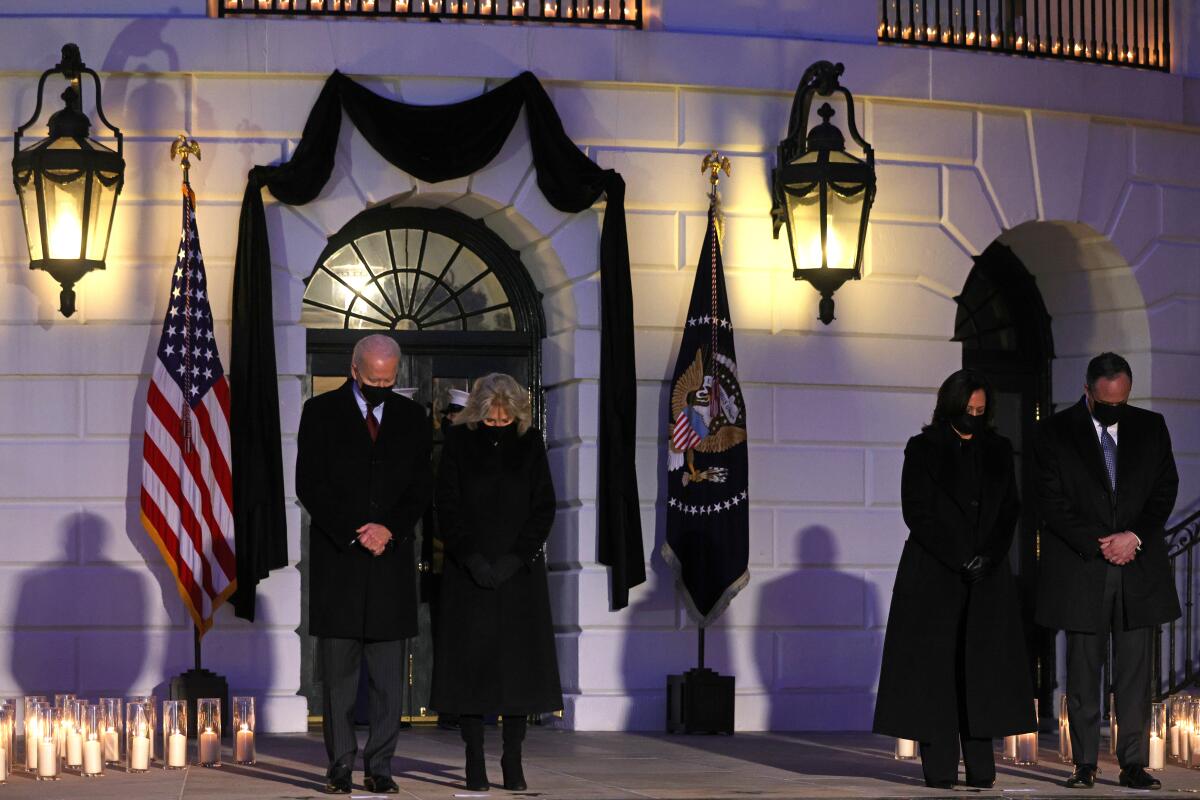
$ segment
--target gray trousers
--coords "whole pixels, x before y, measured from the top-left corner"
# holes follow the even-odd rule
[[[321,637],[318,642],[323,692],[323,734],[331,772],[338,768],[353,769],[357,748],[354,721],[354,711],[363,659],[367,667],[370,712],[369,737],[363,752],[364,770],[369,776],[391,776],[391,762],[400,729],[402,708],[402,640],[371,641]]]
[[[1110,564],[1107,568],[1100,623],[1096,633],[1067,632],[1068,704],[1071,740],[1075,765],[1097,765],[1101,716],[1101,671],[1106,659],[1110,632],[1114,654],[1113,675],[1108,676],[1115,693],[1115,711],[1118,724],[1117,757],[1121,767],[1146,766],[1148,762],[1148,744],[1152,698],[1150,685],[1152,628],[1125,629],[1121,568]]]

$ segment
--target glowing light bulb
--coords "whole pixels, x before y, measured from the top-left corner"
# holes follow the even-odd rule
[[[50,258],[79,258],[82,241],[82,228],[78,204],[74,196],[66,192],[57,192],[54,205],[55,210],[53,226],[50,232]]]

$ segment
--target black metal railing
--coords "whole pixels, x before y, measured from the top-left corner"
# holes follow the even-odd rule
[[[1200,684],[1200,635],[1196,628],[1200,620],[1193,611],[1198,589],[1196,582],[1197,549],[1200,544],[1200,511],[1196,511],[1165,533],[1169,560],[1181,602],[1183,613],[1181,619],[1163,625],[1154,640],[1153,687],[1155,698],[1159,699]],[[1164,638],[1166,642],[1166,659],[1163,658]]]
[[[1101,63],[1168,71],[1171,63],[1170,0],[881,0],[881,18],[878,30],[879,41]]]
[[[425,20],[471,20],[631,27],[641,29],[643,24],[643,0],[216,0],[216,13],[218,17],[264,16],[306,18],[320,17],[379,18]]]

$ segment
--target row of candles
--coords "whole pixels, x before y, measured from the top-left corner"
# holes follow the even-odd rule
[[[1190,697],[1172,697],[1165,703],[1152,703],[1147,770],[1163,770],[1168,758],[1182,766],[1200,770],[1200,700]],[[1039,758],[1037,732],[1029,732],[1004,737],[1002,759],[1020,765],[1036,765]],[[1058,755],[1063,763],[1073,763],[1068,706],[1068,699],[1065,695],[1060,698],[1058,721],[1059,744]],[[895,759],[910,760],[919,757],[919,745],[915,740],[896,739]],[[1110,724],[1109,751],[1115,755],[1119,734],[1119,725],[1115,709],[1115,698],[1110,694]],[[1033,708],[1037,719],[1037,700]]]
[[[1010,38],[1009,45],[1019,51],[1079,58],[1108,60],[1117,63],[1157,65],[1157,54],[1146,53],[1140,60],[1136,48],[1127,50],[1119,46],[1097,45],[1094,49],[1081,41],[1073,44],[1048,37],[1037,42],[1022,35],[1016,35],[1015,40]],[[978,34],[972,30],[963,31],[957,27],[908,26],[902,27],[881,23],[878,29],[878,37],[895,40],[960,45],[975,47],[1000,48],[1004,40],[1000,34],[994,32],[989,35]]]
[[[493,15],[502,13],[501,0],[393,0],[392,8],[394,13],[405,14],[412,12]],[[563,0],[561,18],[619,19],[619,13],[627,20],[637,20],[636,2],[625,0],[621,9],[621,0]],[[307,10],[317,12],[360,11],[366,13],[376,13],[377,0],[307,0]],[[300,11],[305,7],[300,0],[225,0],[225,8],[231,10],[252,9],[262,11]],[[531,11],[529,0],[508,0],[507,6],[512,17],[528,16]],[[542,0],[541,17],[560,18],[558,0]]]
[[[130,773],[146,773],[157,758],[164,769],[182,769],[189,765],[187,702],[183,700],[162,701],[160,728],[157,699],[152,696],[121,698],[101,698],[94,705],[65,693],[50,701],[44,696],[23,697],[23,717],[18,721],[16,700],[0,698],[0,785],[6,782],[16,763],[38,780],[57,780],[66,771],[86,777],[102,777],[106,766],[123,768]],[[197,701],[197,730],[196,761],[200,766],[219,767],[222,761],[220,698],[202,698]],[[233,742],[234,760],[240,764],[255,764],[255,702],[253,697],[234,697],[232,706],[235,734]],[[18,726],[23,730],[21,755],[16,752]]]

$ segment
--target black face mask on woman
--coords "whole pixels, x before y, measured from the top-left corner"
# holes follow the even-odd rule
[[[360,383],[359,388],[366,403],[371,407],[380,406],[393,392],[393,386],[376,386]]]
[[[515,437],[518,425],[514,422],[504,426],[492,426],[481,424],[479,429],[483,431],[485,439],[495,444],[510,440]]]
[[[959,433],[967,435],[974,435],[982,433],[985,429],[985,415],[972,415],[965,412],[956,417],[952,424]]]

